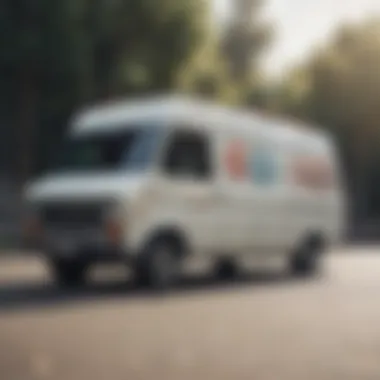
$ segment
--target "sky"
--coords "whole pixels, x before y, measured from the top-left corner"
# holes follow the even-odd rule
[[[347,21],[355,21],[376,15],[380,15],[380,0],[266,0],[263,10],[263,17],[275,26],[275,39],[264,59],[264,68],[271,75],[275,77],[279,76],[288,68],[304,60],[312,51],[315,47],[323,44],[338,26]],[[228,17],[230,0],[213,0],[217,17],[222,20]]]

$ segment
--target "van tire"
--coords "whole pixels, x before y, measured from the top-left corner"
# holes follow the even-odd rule
[[[163,238],[157,238],[150,242],[142,254],[140,259],[138,259],[135,271],[137,282],[140,286],[148,287],[155,290],[166,290],[177,284],[180,274],[180,255],[177,247],[172,240]]]
[[[315,235],[310,237],[303,242],[296,251],[291,257],[290,262],[290,270],[293,275],[299,277],[310,277],[317,274],[320,269],[320,260],[323,249],[323,243],[321,238]]]
[[[236,277],[238,273],[237,263],[233,261],[235,260],[229,259],[223,259],[216,262],[214,272],[215,273],[215,277],[219,280],[230,280]]]
[[[298,257],[294,257],[291,262],[291,274],[297,277],[306,277],[313,276],[317,271],[317,266],[314,259],[312,257],[302,258]]]
[[[55,280],[59,285],[67,287],[75,287],[83,285],[85,283],[88,266],[85,262],[76,260],[55,259],[50,262],[49,265],[53,276]]]

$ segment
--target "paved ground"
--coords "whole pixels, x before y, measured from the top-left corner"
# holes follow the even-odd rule
[[[174,294],[164,297],[155,297],[121,283],[100,284],[76,294],[60,291],[50,285],[39,262],[31,259],[7,258],[0,259],[0,380],[54,379],[63,380],[205,379],[314,380],[380,380],[380,248],[352,248],[344,252],[336,253],[326,260],[326,277],[309,281],[296,281],[270,271],[253,274],[234,283],[220,284],[202,279],[188,279]]]

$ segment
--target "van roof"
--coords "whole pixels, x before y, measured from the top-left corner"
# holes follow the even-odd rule
[[[209,123],[216,126],[229,120],[235,125],[239,124],[243,129],[251,130],[256,127],[262,129],[263,124],[269,128],[277,137],[281,136],[286,139],[310,138],[320,140],[326,140],[328,136],[326,132],[297,121],[277,116],[272,116],[259,111],[252,111],[220,105],[207,101],[193,98],[182,95],[155,96],[118,101],[89,108],[76,115],[73,124],[73,133],[99,132],[111,127],[123,128],[124,123],[151,120],[171,120],[182,117],[187,118],[213,120],[219,123]]]

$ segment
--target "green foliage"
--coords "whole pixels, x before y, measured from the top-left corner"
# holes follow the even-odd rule
[[[167,0],[156,2],[147,0],[143,1],[119,1],[111,2],[104,0],[97,0],[98,11],[91,6],[91,24],[93,28],[93,35],[97,36],[93,42],[95,91],[100,99],[132,92],[165,90],[172,87],[175,81],[178,68],[182,65],[202,37],[203,26],[200,20],[205,9],[201,0],[194,1],[189,4],[184,0],[177,1]]]
[[[219,101],[230,103],[234,102],[234,85],[229,78],[223,59],[221,57],[216,38],[210,30],[207,36],[195,51],[191,58],[185,64],[179,74],[176,86],[182,91],[199,96],[218,100]]]
[[[317,54],[303,69],[308,78],[307,90],[303,94],[303,110],[298,110],[317,122],[330,128],[341,140],[350,145],[350,153],[354,158],[356,162],[365,162],[369,154],[377,149],[380,136],[379,122],[380,118],[380,21],[372,21],[361,25],[344,27],[336,35],[331,43]]]
[[[238,84],[240,92],[243,93],[242,102],[250,91],[251,87],[255,85],[254,81],[258,72],[258,64],[261,54],[271,41],[272,31],[270,27],[262,22],[259,18],[263,0],[234,0],[233,4],[234,8],[233,15],[228,24],[223,36],[221,43],[222,54],[226,62],[230,78]]]
[[[355,195],[359,209],[364,209],[370,207],[365,205],[374,172],[374,164],[379,158],[378,154],[380,137],[380,20],[372,20],[358,25],[348,25],[341,28],[324,48],[319,50],[306,64],[289,74],[286,79],[277,89],[276,98],[277,106],[285,112],[308,119],[321,125],[333,132],[339,142],[349,176],[347,178]]]
[[[164,91],[176,87],[178,73],[204,37],[208,4],[203,0],[64,0],[1,0],[0,5],[0,99],[2,103],[0,114],[2,124],[8,127],[1,130],[4,147],[13,146],[10,161],[16,165],[10,170],[19,174],[21,181],[36,170],[36,161],[46,162],[48,154],[48,147],[56,147],[72,110],[82,105],[120,96],[144,92]]]
[[[214,99],[231,104],[261,106],[258,94],[262,92],[263,88],[259,80],[258,62],[261,55],[268,44],[272,35],[269,27],[259,20],[262,1],[256,0],[236,0],[231,2],[232,10],[232,15],[222,30],[208,30],[205,38],[190,61],[186,64],[179,79],[180,87],[188,92]]]

